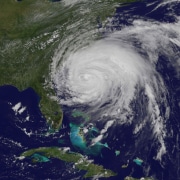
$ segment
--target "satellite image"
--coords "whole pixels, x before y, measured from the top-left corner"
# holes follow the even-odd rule
[[[120,180],[180,180],[180,31],[180,0],[0,0],[0,180]]]

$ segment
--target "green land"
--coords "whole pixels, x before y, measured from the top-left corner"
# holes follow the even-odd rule
[[[97,177],[97,175],[101,177],[107,177],[116,176],[116,172],[115,174],[113,171],[106,169],[103,168],[103,166],[97,165],[93,163],[78,153],[73,153],[64,151],[62,148],[54,147],[40,147],[42,148],[32,149],[27,151],[21,154],[21,156],[34,158],[35,155],[37,157],[37,153],[41,153],[43,155],[39,155],[38,158],[39,160],[40,158],[40,162],[47,162],[49,158],[56,158],[66,162],[73,163],[74,163],[76,169],[87,171],[85,175],[84,174],[84,178],[93,177],[96,175]],[[35,161],[32,162],[37,162],[37,158],[36,157]]]
[[[74,33],[74,31],[78,31],[86,29],[88,26],[83,24],[83,20],[88,23],[92,28],[96,29],[97,25],[97,16],[103,23],[107,17],[112,15],[115,10],[115,6],[120,2],[131,2],[134,0],[110,0],[112,1],[105,0],[102,2],[97,1],[78,4],[73,6],[65,7],[63,3],[58,2],[52,3],[51,1],[43,0],[23,0],[19,2],[12,0],[6,0],[4,1],[0,1],[0,72],[0,85],[7,85],[7,84],[16,86],[19,90],[23,90],[31,86],[41,98],[40,103],[41,112],[42,112],[51,128],[55,130],[59,130],[63,118],[63,114],[59,104],[56,98],[55,90],[51,87],[51,80],[49,74],[50,65],[55,51],[61,41]],[[82,19],[82,24],[72,30],[68,30],[68,26],[79,19]],[[79,11],[79,7],[88,8],[91,13],[83,16]]]
[[[40,102],[40,109],[51,129],[57,131],[60,129],[63,118],[63,114],[54,89],[53,88],[50,73],[50,66],[52,62],[52,58],[60,42],[61,42],[69,36],[73,36],[75,31],[83,32],[87,28],[87,24],[92,29],[97,29],[97,16],[102,23],[102,27],[105,26],[107,17],[113,15],[116,6],[121,2],[132,2],[136,0],[118,0],[90,1],[72,6],[64,6],[64,4],[60,2],[53,3],[47,0],[23,0],[20,2],[13,0],[1,0],[0,3],[0,86],[5,85],[12,85],[17,87],[21,91],[29,87],[32,87],[41,99]],[[105,177],[109,177],[117,174],[109,170],[105,169],[101,166],[91,163],[80,154],[76,153],[71,153],[65,152],[61,149],[56,147],[44,148],[32,149],[23,153],[22,156],[28,157],[33,156],[35,162],[48,162],[50,158],[57,158],[63,161],[74,163],[76,168],[87,171],[84,177],[90,177],[101,174]],[[69,29],[70,25],[80,19],[82,23],[78,26]],[[81,7],[89,10],[90,14],[85,11],[83,17],[78,8]],[[80,113],[75,113],[73,116],[78,117],[80,116],[88,120],[90,118]],[[101,34],[97,32],[95,39],[100,38]]]
[[[82,155],[81,154],[68,151],[62,148],[56,147],[39,147],[41,148],[33,149],[29,150],[22,153],[21,156],[22,157],[33,159],[32,160],[33,163],[39,163],[37,162],[43,163],[41,162],[45,163],[50,161],[50,159],[55,158],[65,162],[74,163],[76,169],[86,171],[84,178],[90,178],[96,176],[108,178],[109,177],[118,175],[116,173],[108,169],[105,169],[103,166],[95,164]],[[137,179],[129,176],[124,179],[125,180],[153,180],[153,178],[149,177],[142,177],[141,179]]]

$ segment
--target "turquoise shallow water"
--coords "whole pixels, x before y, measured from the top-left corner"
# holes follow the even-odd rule
[[[135,82],[131,80],[137,75],[136,65],[142,65],[137,58],[134,64],[125,64],[128,59],[123,63],[124,67],[120,69],[115,66],[108,72],[108,57],[104,63],[94,63],[102,66],[92,66],[85,71],[81,71],[84,66],[76,69],[75,74],[80,71],[79,82],[80,86],[74,86],[74,91],[77,90],[83,93],[82,90],[87,90],[90,96],[92,93],[94,96],[83,97],[74,108],[86,111],[91,112],[93,116],[85,116],[81,113],[76,113],[73,118],[77,118],[79,123],[72,119],[72,114],[68,111],[70,118],[66,118],[62,129],[58,132],[52,135],[45,137],[48,128],[38,108],[38,99],[32,89],[21,93],[17,89],[6,87],[1,87],[0,92],[1,142],[0,146],[2,150],[0,165],[0,171],[3,179],[40,179],[59,179],[63,180],[78,179],[82,179],[84,172],[78,172],[69,164],[52,159],[49,162],[43,155],[35,154],[34,158],[44,163],[34,164],[25,159],[21,161],[15,156],[30,148],[36,148],[40,146],[68,146],[76,152],[80,152],[87,155],[101,165],[118,172],[118,177],[111,178],[115,180],[121,180],[128,176],[139,178],[147,176],[151,176],[155,179],[162,180],[176,180],[180,178],[179,165],[180,156],[179,151],[179,101],[180,97],[179,88],[179,66],[178,61],[180,49],[179,38],[179,25],[180,5],[179,1],[173,1],[173,3],[166,1],[161,4],[162,1],[147,1],[148,4],[141,2],[126,6],[117,9],[115,17],[107,29],[107,34],[119,30],[106,51],[102,51],[102,47],[93,49],[95,55],[100,52],[104,56],[108,52],[109,56],[115,41],[117,46],[120,38],[125,43],[130,43],[137,53],[146,60],[158,60],[150,67],[160,76],[145,76],[148,72],[148,68],[144,75],[140,73],[138,77],[140,81],[145,77],[150,88],[144,94],[145,88],[138,83],[136,87],[131,85]],[[83,33],[79,31],[76,35],[75,39],[73,35],[68,38],[66,43],[61,43],[59,58],[63,57],[67,57],[66,51],[73,53],[73,48],[78,49],[85,44],[78,44],[83,40],[90,38],[93,33]],[[133,112],[128,114],[126,100],[130,97],[126,93],[132,87],[138,92],[130,94],[137,99],[129,104]],[[125,96],[121,97],[121,85],[116,92],[113,87],[117,87],[117,82],[124,82]],[[102,94],[100,90],[108,90],[107,84],[110,85],[110,90],[115,91],[116,98],[107,93]],[[136,73],[132,76],[121,76],[120,72],[127,70],[131,75],[130,67]],[[57,97],[60,99],[66,96],[70,105],[72,98],[69,93],[65,94],[64,90],[62,95]],[[101,98],[105,103],[97,106],[97,102],[92,108],[91,103]],[[125,117],[127,121],[120,125],[114,122],[114,119],[121,120]],[[122,109],[116,108],[116,102],[124,102]],[[94,79],[93,73],[100,69],[103,75],[96,74]],[[168,91],[166,93],[156,94],[159,89]],[[93,120],[93,127],[86,127]],[[113,73],[110,77],[113,81],[108,82],[109,74]],[[65,37],[74,28],[71,26]],[[60,85],[59,79],[57,79],[57,90]],[[157,83],[151,84],[152,80],[157,80]],[[58,143],[60,138],[63,139],[62,144]],[[81,76],[88,71],[88,76]],[[167,110],[167,103],[170,107],[169,112]],[[117,48],[115,52],[123,52]],[[118,116],[113,113],[117,110]],[[104,115],[100,120],[99,115]],[[138,157],[142,159],[143,163],[137,158]],[[82,39],[78,39],[82,33]],[[163,88],[160,80],[163,80]],[[83,100],[89,100],[87,104]],[[131,125],[129,119],[133,119]],[[72,85],[77,84],[71,81]],[[110,121],[110,124],[103,122]],[[125,51],[124,55],[130,51]],[[96,91],[92,92],[93,87]],[[75,96],[74,101],[78,100]],[[104,43],[109,41],[100,41]],[[110,98],[105,101],[106,97]],[[81,119],[85,118],[86,122]],[[93,71],[89,71],[94,67]],[[105,79],[105,83],[101,83]],[[24,106],[26,108],[23,113]],[[63,134],[67,134],[66,138]]]
[[[179,67],[180,37],[179,24],[180,6],[179,1],[153,1],[139,2],[118,8],[114,16],[102,31],[100,38],[86,44],[84,36],[89,37],[87,34],[79,35],[76,42],[79,46],[71,46],[72,49],[66,51],[63,59],[62,66],[57,66],[53,77],[60,103],[65,107],[64,110],[71,114],[71,110],[77,109],[82,110],[85,114],[89,114],[91,118],[85,123],[79,117],[79,124],[84,123],[81,129],[91,123],[100,131],[91,140],[87,133],[82,132],[78,143],[72,137],[71,142],[84,153],[93,155],[92,151],[94,142],[103,144],[107,143],[109,148],[96,149],[94,152],[102,153],[102,159],[99,155],[94,159],[99,162],[107,167],[119,172],[119,179],[123,179],[126,175],[130,174],[134,177],[139,178],[152,175],[156,179],[162,179],[162,175],[168,179],[177,179],[178,174],[177,167],[178,162],[172,157],[176,156],[179,160],[179,153],[176,153],[179,146],[179,139],[178,130],[179,126],[175,127],[179,122],[176,118],[178,115],[179,102],[171,99],[179,99]],[[75,136],[79,135],[80,129],[76,129]],[[69,122],[75,122],[70,116]],[[58,60],[56,53],[53,59]],[[121,167],[127,167],[122,170]],[[61,56],[61,52],[57,55]],[[172,171],[176,171],[175,175]]]
[[[32,155],[32,157],[35,161],[40,162],[46,162],[50,161],[49,158],[46,157],[37,153],[36,153]]]
[[[90,131],[88,131],[88,134],[84,133],[83,131],[83,127],[82,125],[78,125],[76,124],[70,123],[70,139],[72,143],[72,144],[78,151],[79,149],[81,153],[82,152],[87,155],[92,155],[96,156],[100,155],[102,149],[104,148],[108,148],[108,147],[107,143],[103,144],[101,142],[97,142],[93,144],[89,144],[88,145],[88,141],[90,143],[93,138],[95,138],[95,136],[93,134],[93,133],[98,131],[97,128],[92,127]]]
[[[79,148],[79,149],[84,151],[85,148],[86,150],[86,142],[83,138],[83,135],[78,134],[80,133],[80,127],[74,124],[71,124],[70,122],[70,137],[71,141],[74,146]]]

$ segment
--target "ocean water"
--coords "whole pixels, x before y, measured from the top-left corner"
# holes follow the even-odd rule
[[[82,179],[84,172],[75,170],[72,164],[68,164],[55,159],[45,160],[48,162],[32,163],[31,159],[19,159],[19,155],[28,149],[49,146],[70,147],[73,152],[87,153],[82,149],[77,147],[78,143],[74,143],[69,123],[75,123],[81,127],[87,147],[91,148],[98,143],[104,145],[98,155],[88,153],[89,159],[94,159],[95,163],[100,164],[118,173],[117,177],[107,178],[120,180],[128,176],[139,178],[147,176],[160,180],[180,180],[179,132],[180,122],[179,123],[180,109],[180,20],[180,0],[165,1],[147,1],[130,4],[124,4],[117,8],[113,17],[108,19],[105,28],[100,27],[97,21],[97,28],[101,35],[99,40],[91,42],[85,46],[79,45],[74,49],[70,47],[62,58],[62,48],[57,49],[52,61],[53,65],[51,72],[54,87],[64,112],[63,128],[59,132],[52,134],[48,134],[49,128],[39,109],[40,98],[31,87],[21,92],[13,86],[0,86],[0,136],[1,140],[0,167],[0,179],[56,179],[60,180],[67,179]],[[78,42],[83,44],[84,36],[89,34],[78,36]],[[62,59],[61,65],[54,66],[55,59],[58,63]],[[73,111],[80,112],[79,115],[73,116]],[[137,158],[140,158],[143,162],[138,164]],[[117,157],[116,151],[121,152]]]

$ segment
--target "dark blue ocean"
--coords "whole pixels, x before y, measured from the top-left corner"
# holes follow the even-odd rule
[[[16,87],[9,85],[0,86],[0,179],[17,180],[21,179],[24,180],[42,180],[46,179],[57,180],[61,180],[82,179],[84,172],[75,170],[73,164],[64,162],[53,158],[46,162],[33,163],[31,158],[23,159],[24,160],[19,159],[20,154],[29,149],[41,147],[50,147],[54,146],[65,147],[71,147],[72,151],[77,151],[72,146],[69,135],[70,129],[68,125],[68,115],[64,117],[63,128],[58,132],[47,134],[50,130],[48,125],[40,110],[39,106],[40,98],[36,92],[30,87],[20,92]],[[132,161],[129,162],[128,167],[124,169],[120,167],[120,162],[127,162],[127,158],[120,156],[116,157],[110,149],[103,149],[101,154],[97,157],[89,156],[95,160],[96,163],[101,164],[119,174],[117,176],[106,179],[119,180],[123,179],[127,176],[131,176],[135,178],[145,177],[146,175],[151,176],[158,180],[180,180],[180,94],[180,76],[177,75],[177,70],[170,62],[164,53],[160,54],[156,65],[156,69],[161,75],[168,91],[168,102],[171,108],[169,119],[167,122],[167,132],[171,132],[166,138],[165,140],[167,151],[163,158],[161,163],[154,159],[157,146],[152,144],[157,142],[147,142],[146,146],[138,149],[145,149],[138,154],[144,154],[146,158],[145,162],[140,166]],[[162,1],[147,1],[149,0],[136,3],[128,4],[117,8],[111,25],[108,25],[102,33],[105,37],[107,33],[120,30],[127,26],[132,26],[134,20],[139,19],[150,21],[156,21],[160,23],[166,23],[171,24],[178,22],[178,18],[180,17],[180,1],[173,1],[157,8]],[[131,152],[135,146],[130,146],[138,140],[132,136],[131,127],[121,127],[117,131],[122,133],[116,135],[121,136],[121,140],[132,148]],[[180,47],[174,45],[174,50],[180,58]],[[109,146],[116,146],[113,142],[109,142]],[[121,153],[124,154],[127,148],[123,148]],[[134,42],[135,47],[139,45],[137,42]],[[149,171],[146,173],[144,169],[148,169],[149,166]],[[134,154],[132,158],[137,158]],[[122,129],[126,129],[125,133]]]

